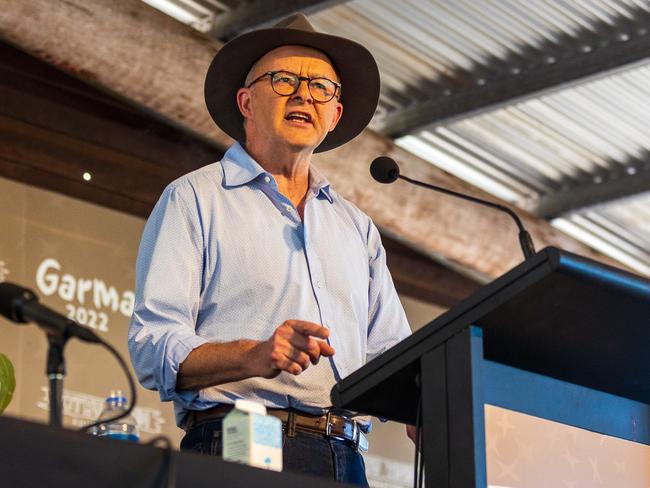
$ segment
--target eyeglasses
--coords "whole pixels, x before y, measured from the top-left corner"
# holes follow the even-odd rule
[[[279,95],[284,96],[291,96],[297,92],[302,81],[306,81],[310,93],[315,102],[326,103],[333,99],[341,88],[341,84],[323,77],[318,77],[312,78],[300,76],[294,73],[283,71],[270,71],[263,74],[251,82],[246,88],[250,88],[254,84],[266,77],[270,76],[272,89]]]

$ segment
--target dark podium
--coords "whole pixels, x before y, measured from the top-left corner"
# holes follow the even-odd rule
[[[484,404],[489,404],[628,440],[650,445],[650,281],[640,277],[555,248],[547,248],[485,287],[336,385],[332,391],[333,405],[415,425],[418,404],[421,400],[426,486],[438,488],[456,488],[483,487],[487,486],[484,422]]]

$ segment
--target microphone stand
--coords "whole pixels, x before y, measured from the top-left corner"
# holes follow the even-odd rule
[[[66,373],[65,366],[65,360],[63,351],[69,337],[62,333],[48,333],[48,350],[46,372],[49,382],[49,424],[54,427],[62,427],[62,422],[63,404],[62,400],[63,388],[63,382]]]
[[[62,427],[63,405],[63,382],[66,372],[63,350],[69,338],[75,337],[83,341],[102,345],[115,357],[125,374],[129,384],[132,401],[126,411],[108,420],[113,421],[128,416],[135,406],[137,393],[134,381],[124,360],[116,349],[102,339],[90,329],[81,325],[49,308],[38,303],[38,297],[30,290],[15,284],[5,282],[0,284],[0,315],[17,324],[25,324],[33,321],[46,332],[49,346],[48,351],[46,369],[49,385],[48,398],[49,402],[50,424],[55,427]],[[79,430],[85,431],[98,425],[105,420],[99,420]]]
[[[397,172],[391,175],[404,180],[415,185],[430,189],[453,196],[477,203],[489,206],[507,213],[513,218],[519,230],[519,240],[525,260],[535,254],[534,244],[530,235],[523,225],[516,213],[506,206],[478,198],[467,195],[448,189],[409,178],[400,174],[397,169]]]

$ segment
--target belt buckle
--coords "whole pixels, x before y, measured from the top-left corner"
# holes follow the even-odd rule
[[[338,435],[332,434],[332,427],[334,424],[331,419],[332,413],[328,411],[326,418],[326,425],[325,432],[327,436],[340,440],[350,441],[355,449],[364,452],[368,452],[368,442],[367,438],[360,428],[357,422],[353,420],[350,420],[353,428],[351,438],[345,435],[346,430],[344,427],[344,435]],[[344,420],[347,420],[343,417]]]

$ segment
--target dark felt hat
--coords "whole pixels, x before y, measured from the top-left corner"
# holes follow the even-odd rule
[[[356,42],[340,37],[317,32],[304,15],[296,14],[282,21],[272,28],[248,32],[230,41],[221,48],[211,63],[205,80],[205,98],[208,110],[217,125],[230,136],[239,141],[244,141],[243,118],[236,104],[236,91],[244,85],[246,76],[254,63],[269,51],[284,45],[301,45],[319,50],[329,57],[339,75],[341,84],[341,101],[344,105],[344,114],[336,127],[314,151],[321,152],[335,148],[351,140],[365,128],[374,114],[378,102],[380,85],[378,68],[373,57],[367,49]]]

